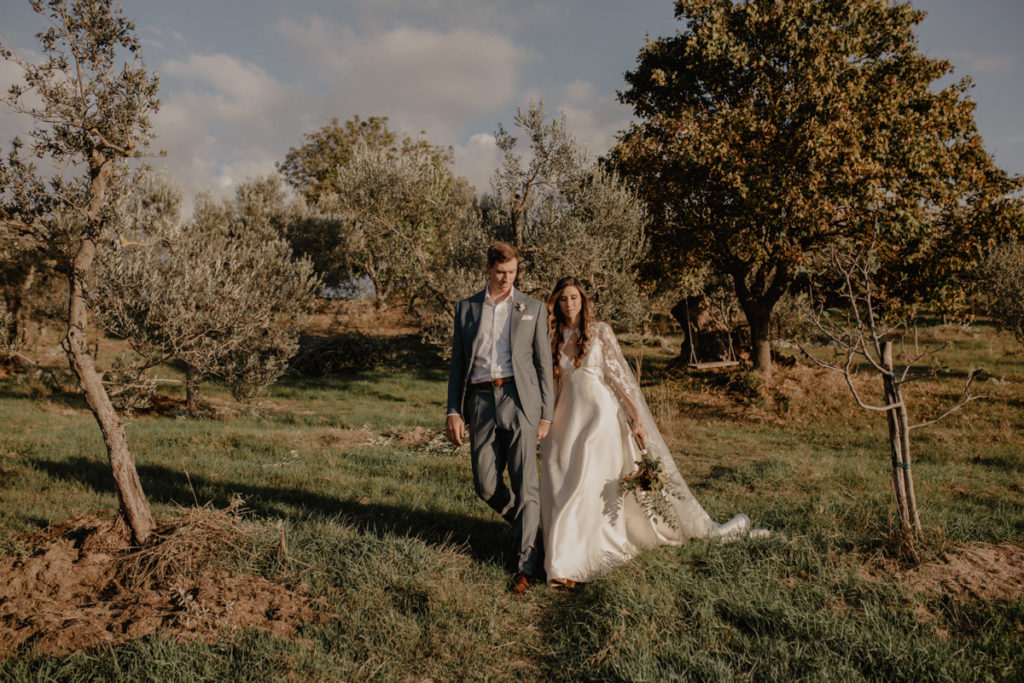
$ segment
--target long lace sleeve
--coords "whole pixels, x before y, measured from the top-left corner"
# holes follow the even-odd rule
[[[662,525],[657,530],[666,542],[678,542],[686,538],[708,536],[717,527],[693,496],[681,474],[654,420],[646,401],[610,327],[605,323],[597,323],[594,327],[594,334],[603,347],[605,381],[614,388],[629,416],[643,424],[647,432],[645,443],[650,456],[661,462],[665,471],[674,482],[674,489],[671,493],[671,503],[675,511],[679,527],[675,530]]]
[[[605,381],[616,390],[620,398],[629,412],[629,417],[636,420],[641,418],[641,406],[644,401],[638,384],[623,354],[615,336],[610,326],[603,322],[597,322],[593,327],[595,338],[599,340],[603,347],[604,373]]]

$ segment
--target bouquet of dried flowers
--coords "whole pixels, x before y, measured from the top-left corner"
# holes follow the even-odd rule
[[[646,448],[640,450],[641,459],[636,463],[637,467],[635,471],[624,476],[619,483],[620,496],[632,493],[647,517],[655,522],[663,522],[673,529],[678,529],[678,521],[669,499],[676,491],[676,485],[665,470],[661,461],[650,456]]]

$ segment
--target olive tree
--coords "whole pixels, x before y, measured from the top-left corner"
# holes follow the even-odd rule
[[[303,136],[303,145],[290,149],[278,168],[287,181],[308,203],[310,210],[307,220],[293,222],[287,225],[285,235],[297,253],[310,258],[329,287],[343,286],[354,279],[367,278],[373,283],[377,308],[385,309],[392,294],[402,289],[401,265],[389,251],[394,245],[362,230],[365,224],[357,220],[337,220],[338,213],[350,214],[350,202],[338,200],[354,192],[349,186],[353,174],[348,169],[353,164],[362,164],[364,168],[354,171],[358,177],[365,172],[366,151],[379,155],[381,161],[400,163],[406,161],[416,166],[424,158],[440,170],[452,162],[452,149],[432,145],[423,138],[400,137],[388,128],[387,117],[372,116],[365,121],[356,116],[342,125],[334,118],[329,124]],[[354,191],[365,194],[365,185]]]
[[[26,339],[33,323],[47,318],[63,302],[59,294],[59,274],[55,269],[55,261],[40,250],[34,240],[22,235],[12,234],[0,237],[0,311],[6,312],[4,329],[10,339]]]
[[[67,280],[66,334],[62,344],[69,362],[102,433],[120,503],[120,511],[136,542],[145,542],[153,531],[154,519],[143,491],[121,420],[112,405],[87,344],[89,286],[99,243],[114,227],[115,206],[130,186],[124,162],[143,153],[151,139],[151,116],[158,110],[158,78],[144,66],[133,25],[110,0],[31,0],[32,8],[48,20],[49,26],[37,35],[43,58],[38,64],[15,56],[7,45],[0,45],[0,56],[20,66],[24,80],[10,88],[4,102],[14,111],[29,116],[36,124],[24,143],[16,137],[0,167],[0,226],[7,232],[30,238],[51,258]],[[58,169],[47,177],[27,158],[31,155]]]
[[[352,253],[372,255],[377,262],[374,285],[389,290],[400,289],[410,300],[418,300],[426,309],[425,319],[436,313],[454,316],[452,301],[461,291],[458,275],[467,244],[486,249],[486,241],[479,238],[479,216],[470,187],[464,178],[457,177],[428,150],[414,150],[399,156],[362,144],[354,152],[348,164],[338,169],[337,178],[344,191],[323,198],[318,207],[324,216],[330,217],[343,237],[343,246]]]
[[[912,557],[918,557],[915,545],[923,536],[912,471],[911,435],[914,430],[934,424],[957,411],[968,403],[986,397],[971,393],[972,385],[981,372],[978,368],[970,371],[959,399],[942,413],[916,423],[910,421],[909,387],[911,383],[938,375],[938,366],[933,362],[927,367],[922,367],[926,361],[935,359],[945,345],[919,350],[915,343],[912,350],[905,340],[907,327],[880,308],[874,278],[878,268],[875,240],[863,246],[843,242],[833,246],[828,255],[830,281],[840,283],[834,292],[817,294],[806,301],[809,321],[840,353],[841,359],[825,360],[802,348],[817,364],[842,374],[857,405],[865,410],[885,413],[888,423],[892,485],[900,527],[899,533],[902,549]],[[863,396],[854,380],[858,372],[856,362],[878,377],[882,386],[882,400],[873,402]],[[826,308],[826,300],[838,301],[838,307]]]
[[[319,283],[308,260],[294,260],[289,244],[277,236],[273,223],[286,220],[279,180],[257,179],[241,184],[233,199],[218,201],[205,194],[197,197],[193,218],[180,226],[174,219],[177,198],[172,191],[158,185],[136,202],[131,224],[138,227],[131,239],[115,243],[103,253],[94,303],[100,322],[112,333],[127,339],[140,358],[134,368],[136,374],[170,359],[182,362],[186,371],[186,405],[191,412],[197,409],[200,380],[213,375],[227,382],[237,400],[251,400],[259,390],[277,380],[298,348],[299,327],[312,304]]]
[[[1014,239],[1008,242],[995,246],[988,250],[977,271],[976,287],[986,311],[1000,328],[1011,330],[1019,342],[1024,343],[1024,244]]]
[[[523,150],[518,139],[500,125],[495,139],[505,158],[493,179],[488,223],[494,235],[513,242],[520,250],[523,264],[518,286],[544,299],[558,278],[573,274],[587,284],[602,317],[616,325],[635,326],[644,322],[649,315],[648,304],[636,281],[636,267],[647,253],[646,210],[641,199],[617,175],[595,162],[589,162],[568,129],[563,116],[547,121],[542,103],[532,102],[526,110],[518,109],[513,122],[527,142]]]

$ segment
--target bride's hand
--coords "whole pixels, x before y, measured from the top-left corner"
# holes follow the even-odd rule
[[[642,447],[646,447],[647,434],[643,424],[639,419],[634,419],[631,433],[631,437],[636,439]]]

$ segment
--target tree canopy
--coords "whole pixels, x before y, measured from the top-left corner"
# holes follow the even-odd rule
[[[368,277],[374,285],[378,306],[382,307],[390,294],[398,292],[408,298],[423,296],[436,301],[445,300],[446,294],[439,284],[439,269],[444,270],[439,246],[448,243],[446,235],[468,229],[467,222],[479,221],[471,190],[464,178],[458,177],[428,149],[415,149],[395,157],[385,150],[359,145],[354,151],[351,161],[338,169],[338,180],[343,188],[341,192],[323,197],[317,207],[322,215],[331,219],[327,227],[337,231],[338,248],[333,256],[342,269],[354,275]]]
[[[603,318],[616,325],[636,326],[648,318],[648,304],[638,285],[636,267],[648,249],[645,231],[647,216],[642,201],[618,176],[595,161],[588,160],[561,116],[547,120],[542,102],[532,102],[526,110],[517,109],[514,122],[518,138],[500,124],[495,139],[505,158],[492,179],[492,194],[487,200],[487,228],[495,238],[509,240],[520,249],[522,265],[518,286],[544,299],[556,281],[571,274],[586,284]]]
[[[968,78],[940,88],[936,84],[953,70],[949,63],[919,53],[913,28],[924,16],[908,4],[879,0],[677,0],[676,15],[686,28],[675,36],[649,41],[639,53],[637,69],[625,75],[629,88],[620,95],[640,119],[625,132],[609,159],[643,194],[652,215],[649,274],[669,280],[685,268],[708,262],[731,279],[750,327],[757,369],[770,372],[769,320],[773,308],[802,268],[812,268],[823,248],[838,239],[866,240],[880,226],[880,287],[891,296],[908,300],[940,292],[952,299],[957,277],[991,240],[1014,225],[1008,217],[1020,204],[1012,195],[1022,184],[996,167],[975,127]]]
[[[213,375],[225,380],[238,400],[249,400],[262,388],[277,380],[298,347],[299,325],[311,306],[318,284],[309,261],[294,259],[289,245],[271,227],[283,212],[279,179],[255,179],[241,183],[233,199],[217,201],[206,195],[198,196],[193,217],[183,225],[176,223],[178,196],[163,183],[152,183],[131,202],[132,239],[114,243],[101,252],[98,283],[92,302],[100,322],[112,333],[127,339],[139,356],[130,374],[133,380],[157,364],[175,360],[185,363],[187,408],[196,411],[199,381]]]
[[[364,121],[357,116],[341,125],[336,118],[327,125],[304,137],[304,144],[290,150],[278,168],[289,184],[304,197],[308,209],[304,219],[284,226],[283,233],[297,254],[309,258],[328,287],[344,287],[354,280],[368,278],[374,286],[377,305],[384,308],[393,290],[402,288],[403,269],[407,269],[392,232],[386,234],[378,231],[382,211],[390,211],[393,217],[402,214],[401,221],[420,222],[439,208],[433,198],[419,210],[422,216],[413,219],[411,201],[398,195],[423,190],[424,175],[412,180],[419,170],[438,178],[445,176],[444,184],[456,181],[448,167],[452,160],[452,149],[432,145],[424,138],[399,137],[387,127],[387,117],[372,116]],[[407,184],[392,188],[373,184],[378,181],[387,182],[387,176],[396,173]],[[386,207],[378,203],[395,201],[402,206]]]
[[[380,150],[390,158],[396,158],[407,154],[424,152],[433,157],[440,166],[452,161],[452,149],[430,145],[424,138],[414,139],[407,136],[400,138],[386,126],[389,118],[374,116],[362,121],[358,115],[340,125],[336,117],[328,124],[311,133],[303,135],[303,145],[290,148],[283,161],[277,164],[277,168],[291,186],[309,201],[314,203],[324,195],[337,194],[344,190],[338,178],[339,169],[347,165],[352,159],[356,149],[362,145],[374,150]]]

